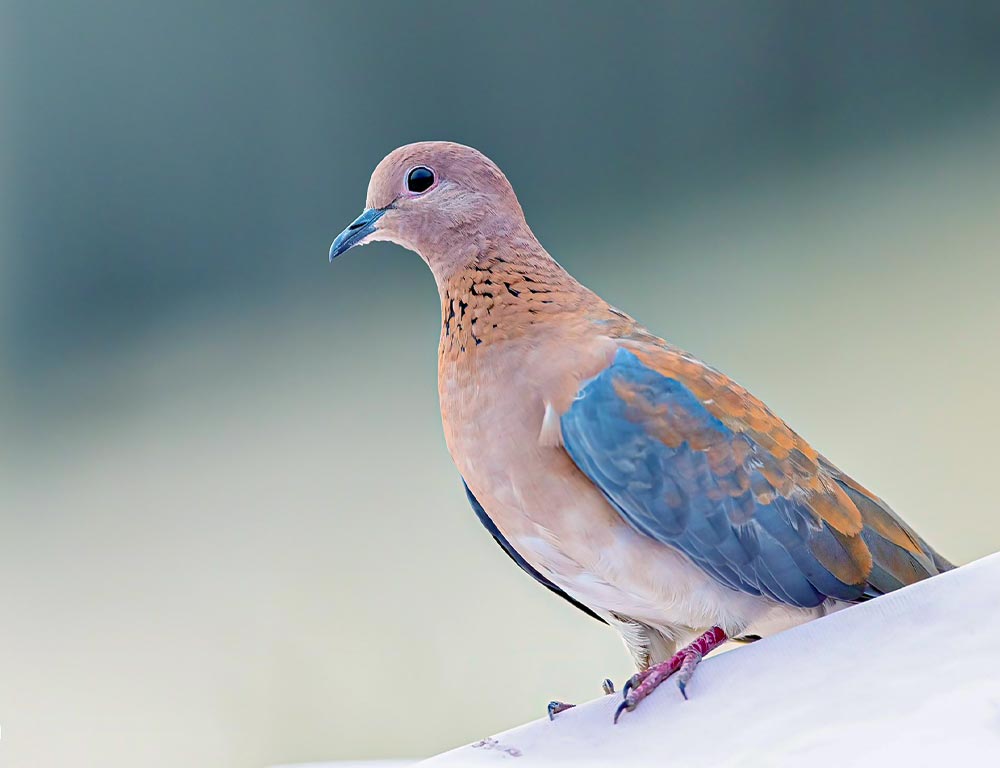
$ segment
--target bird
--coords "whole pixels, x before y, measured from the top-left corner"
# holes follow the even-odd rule
[[[754,395],[715,368],[661,338],[581,284],[546,251],[532,232],[513,188],[498,166],[478,150],[451,141],[428,141],[405,145],[389,153],[372,172],[363,212],[332,242],[329,261],[358,246],[385,240],[416,252],[432,271],[442,307],[437,379],[445,440],[475,514],[512,560],[542,585],[620,633],[638,671],[623,686],[614,721],[648,697],[664,680],[674,678],[683,697],[701,658],[727,641],[753,641],[954,568],[883,501],[814,449]],[[551,702],[549,717],[572,705]]]

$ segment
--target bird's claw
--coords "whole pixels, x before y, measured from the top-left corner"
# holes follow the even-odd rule
[[[695,669],[702,659],[702,654],[695,651],[686,654],[676,674],[676,683],[679,690],[684,699],[688,700],[686,689],[688,683],[692,677]]]
[[[644,678],[643,673],[636,673],[625,682],[622,689],[622,701],[616,709],[613,720],[616,725],[619,718],[624,711],[632,711],[638,703],[640,699],[635,692]]]
[[[641,674],[635,674],[626,681],[622,689],[623,697],[627,697],[628,693],[639,685],[642,679]]]
[[[623,711],[631,711],[666,679],[673,676],[683,698],[687,700],[686,688],[703,656],[725,641],[727,637],[722,629],[716,627],[700,635],[696,640],[676,653],[669,659],[652,666],[629,679],[623,687],[623,700],[616,710],[613,717],[616,724]]]
[[[626,696],[616,709],[614,715],[613,720],[614,724],[617,724],[619,718],[622,713],[626,711],[631,711],[634,709],[636,702],[632,699]]]
[[[577,705],[553,700],[547,706],[547,711],[550,721],[554,719],[555,715],[561,712],[576,706]],[[602,688],[605,695],[609,695],[615,692],[614,682],[609,679],[605,679],[602,683]]]
[[[547,706],[547,711],[550,721],[554,720],[555,715],[559,713],[572,708],[576,706],[576,705],[553,700]]]

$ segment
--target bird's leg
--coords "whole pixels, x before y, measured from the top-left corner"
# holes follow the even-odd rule
[[[547,712],[550,720],[554,720],[555,715],[561,712],[576,706],[575,704],[567,703],[553,700],[547,706]],[[602,690],[605,695],[609,695],[615,692],[614,682],[606,678],[602,683]]]
[[[686,686],[702,657],[716,648],[728,639],[726,634],[720,627],[714,627],[703,634],[691,643],[673,655],[670,659],[650,667],[644,671],[633,676],[623,687],[623,700],[615,712],[614,719],[616,723],[622,712],[632,710],[665,680],[676,674],[677,685],[686,700]]]

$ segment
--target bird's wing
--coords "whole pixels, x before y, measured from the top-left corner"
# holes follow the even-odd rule
[[[571,458],[635,529],[681,551],[722,585],[796,606],[814,607],[828,598],[856,601],[887,592],[950,567],[880,500],[833,467],[749,392],[696,359],[657,340],[641,337],[623,340],[611,364],[582,387],[570,408],[560,417],[564,445]]]
[[[463,484],[469,501],[478,519],[508,556],[523,570],[538,582],[582,611],[601,622],[607,622],[592,610],[569,595],[531,566],[512,546],[499,530],[463,479]]]

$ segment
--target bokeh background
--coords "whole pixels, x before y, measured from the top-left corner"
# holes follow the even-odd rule
[[[1000,5],[991,2],[755,3],[160,2],[25,2],[0,3],[0,762],[4,767],[251,766],[321,759],[426,755],[540,715],[549,698],[592,699],[603,676],[625,679],[630,662],[613,633],[547,593],[509,563],[468,510],[441,436],[435,380],[439,307],[430,275],[415,255],[378,243],[327,265],[329,241],[361,210],[369,172],[397,144],[442,137],[478,146],[505,168],[541,241],[580,279],[663,335],[709,360],[752,389],[821,450],[885,498],[946,555],[962,563],[1000,549],[996,483],[1000,408]]]

